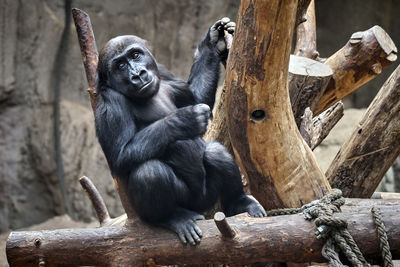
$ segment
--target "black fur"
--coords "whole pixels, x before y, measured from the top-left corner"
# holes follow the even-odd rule
[[[210,114],[210,109],[214,104],[221,60],[226,59],[227,51],[216,45],[223,37],[224,22],[218,21],[210,29],[198,46],[188,83],[179,80],[156,62],[147,47],[145,41],[135,36],[123,36],[112,39],[100,53],[98,69],[99,79],[99,93],[95,116],[96,132],[109,164],[112,174],[120,178],[128,188],[128,193],[131,203],[141,218],[149,223],[162,225],[176,232],[184,243],[188,242],[194,244],[200,241],[201,231],[194,221],[203,218],[199,213],[211,208],[219,198],[224,211],[228,216],[246,212],[258,217],[265,216],[265,212],[257,201],[245,195],[242,188],[240,172],[234,160],[221,144],[214,142],[205,142],[201,137],[205,132]]]

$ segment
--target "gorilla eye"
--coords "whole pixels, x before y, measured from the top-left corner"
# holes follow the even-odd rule
[[[131,59],[135,59],[139,58],[139,54],[140,56],[139,52],[135,52],[133,53],[132,53],[131,57],[133,58]]]
[[[120,63],[117,63],[117,66],[119,70],[123,70],[125,68],[126,64],[127,63],[122,62],[118,62]]]

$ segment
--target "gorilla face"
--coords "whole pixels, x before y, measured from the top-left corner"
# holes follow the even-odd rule
[[[99,81],[106,81],[106,86],[120,92],[127,97],[133,100],[138,99],[150,98],[158,92],[160,81],[158,68],[155,60],[146,45],[145,41],[135,36],[121,36],[110,40],[101,52],[99,59]]]

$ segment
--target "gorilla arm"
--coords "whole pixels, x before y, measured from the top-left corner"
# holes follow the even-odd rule
[[[121,171],[129,168],[133,162],[142,162],[161,155],[167,146],[173,141],[192,138],[205,132],[209,115],[209,108],[204,105],[198,105],[185,107],[177,110],[172,114],[149,125],[138,131],[133,118],[125,115],[130,113],[132,108],[126,97],[111,89],[101,93],[99,98],[99,102],[95,112],[96,130],[99,140],[104,150],[111,168],[115,172]]]
[[[224,36],[224,29],[233,34],[235,27],[235,23],[230,21],[229,18],[223,18],[212,25],[204,38],[200,41],[195,53],[193,66],[192,66],[188,81],[190,89],[194,96],[196,103],[206,103],[212,110],[215,100],[215,94],[218,84],[220,69],[220,62],[227,59],[228,52]]]

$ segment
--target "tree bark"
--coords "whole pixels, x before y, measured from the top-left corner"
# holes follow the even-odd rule
[[[325,177],[319,168],[311,151],[300,136],[294,120],[287,87],[289,55],[292,38],[296,8],[296,0],[276,1],[242,1],[240,6],[237,27],[228,63],[226,80],[228,108],[228,124],[230,136],[235,154],[242,171],[249,179],[252,193],[266,209],[281,207],[297,207],[323,195],[331,190]]]
[[[289,74],[288,76],[290,101],[297,126],[299,127],[301,122],[301,118],[303,115],[306,108],[309,107],[313,113],[317,106],[319,101],[323,94],[328,83],[332,77],[333,73],[329,66],[325,65],[314,60],[303,57],[291,55],[289,63]]]
[[[311,0],[306,12],[305,17],[306,21],[298,25],[296,32],[296,44],[294,52],[294,55],[308,58],[312,59],[317,60],[319,56],[317,49],[316,38],[316,28],[315,9],[315,5],[314,0]]]
[[[14,232],[10,234],[6,247],[8,261],[11,266],[37,266],[40,261],[47,266],[61,264],[65,265],[114,266],[129,266],[183,264],[223,263],[246,264],[256,262],[281,262],[285,261],[296,262],[319,262],[324,261],[321,255],[323,241],[315,238],[315,224],[304,219],[302,214],[262,218],[251,218],[246,215],[240,215],[226,219],[229,224],[235,231],[235,238],[223,237],[213,220],[199,221],[199,225],[203,230],[203,237],[201,243],[195,247],[183,245],[173,233],[162,229],[148,226],[138,221],[127,227],[116,226],[86,229],[68,229],[48,231]],[[378,241],[369,206],[355,214],[349,209],[335,215],[339,218],[346,218],[348,222],[348,228],[364,255],[368,258],[378,258],[380,254]],[[400,258],[400,207],[397,199],[397,204],[386,208],[381,208],[392,251],[394,258]]]
[[[327,87],[324,94],[320,100],[317,108],[315,114],[319,114],[375,77],[394,62],[397,58],[397,48],[387,33],[380,26],[374,26],[368,30],[361,32],[357,32],[353,34],[348,42],[343,48],[327,59],[325,63],[333,70],[333,77]]]
[[[388,169],[393,163],[400,152],[400,65],[392,74],[382,87],[352,134],[342,146],[326,173],[331,185],[342,190],[344,196],[349,197],[356,197],[367,198],[371,197],[374,191]]]

